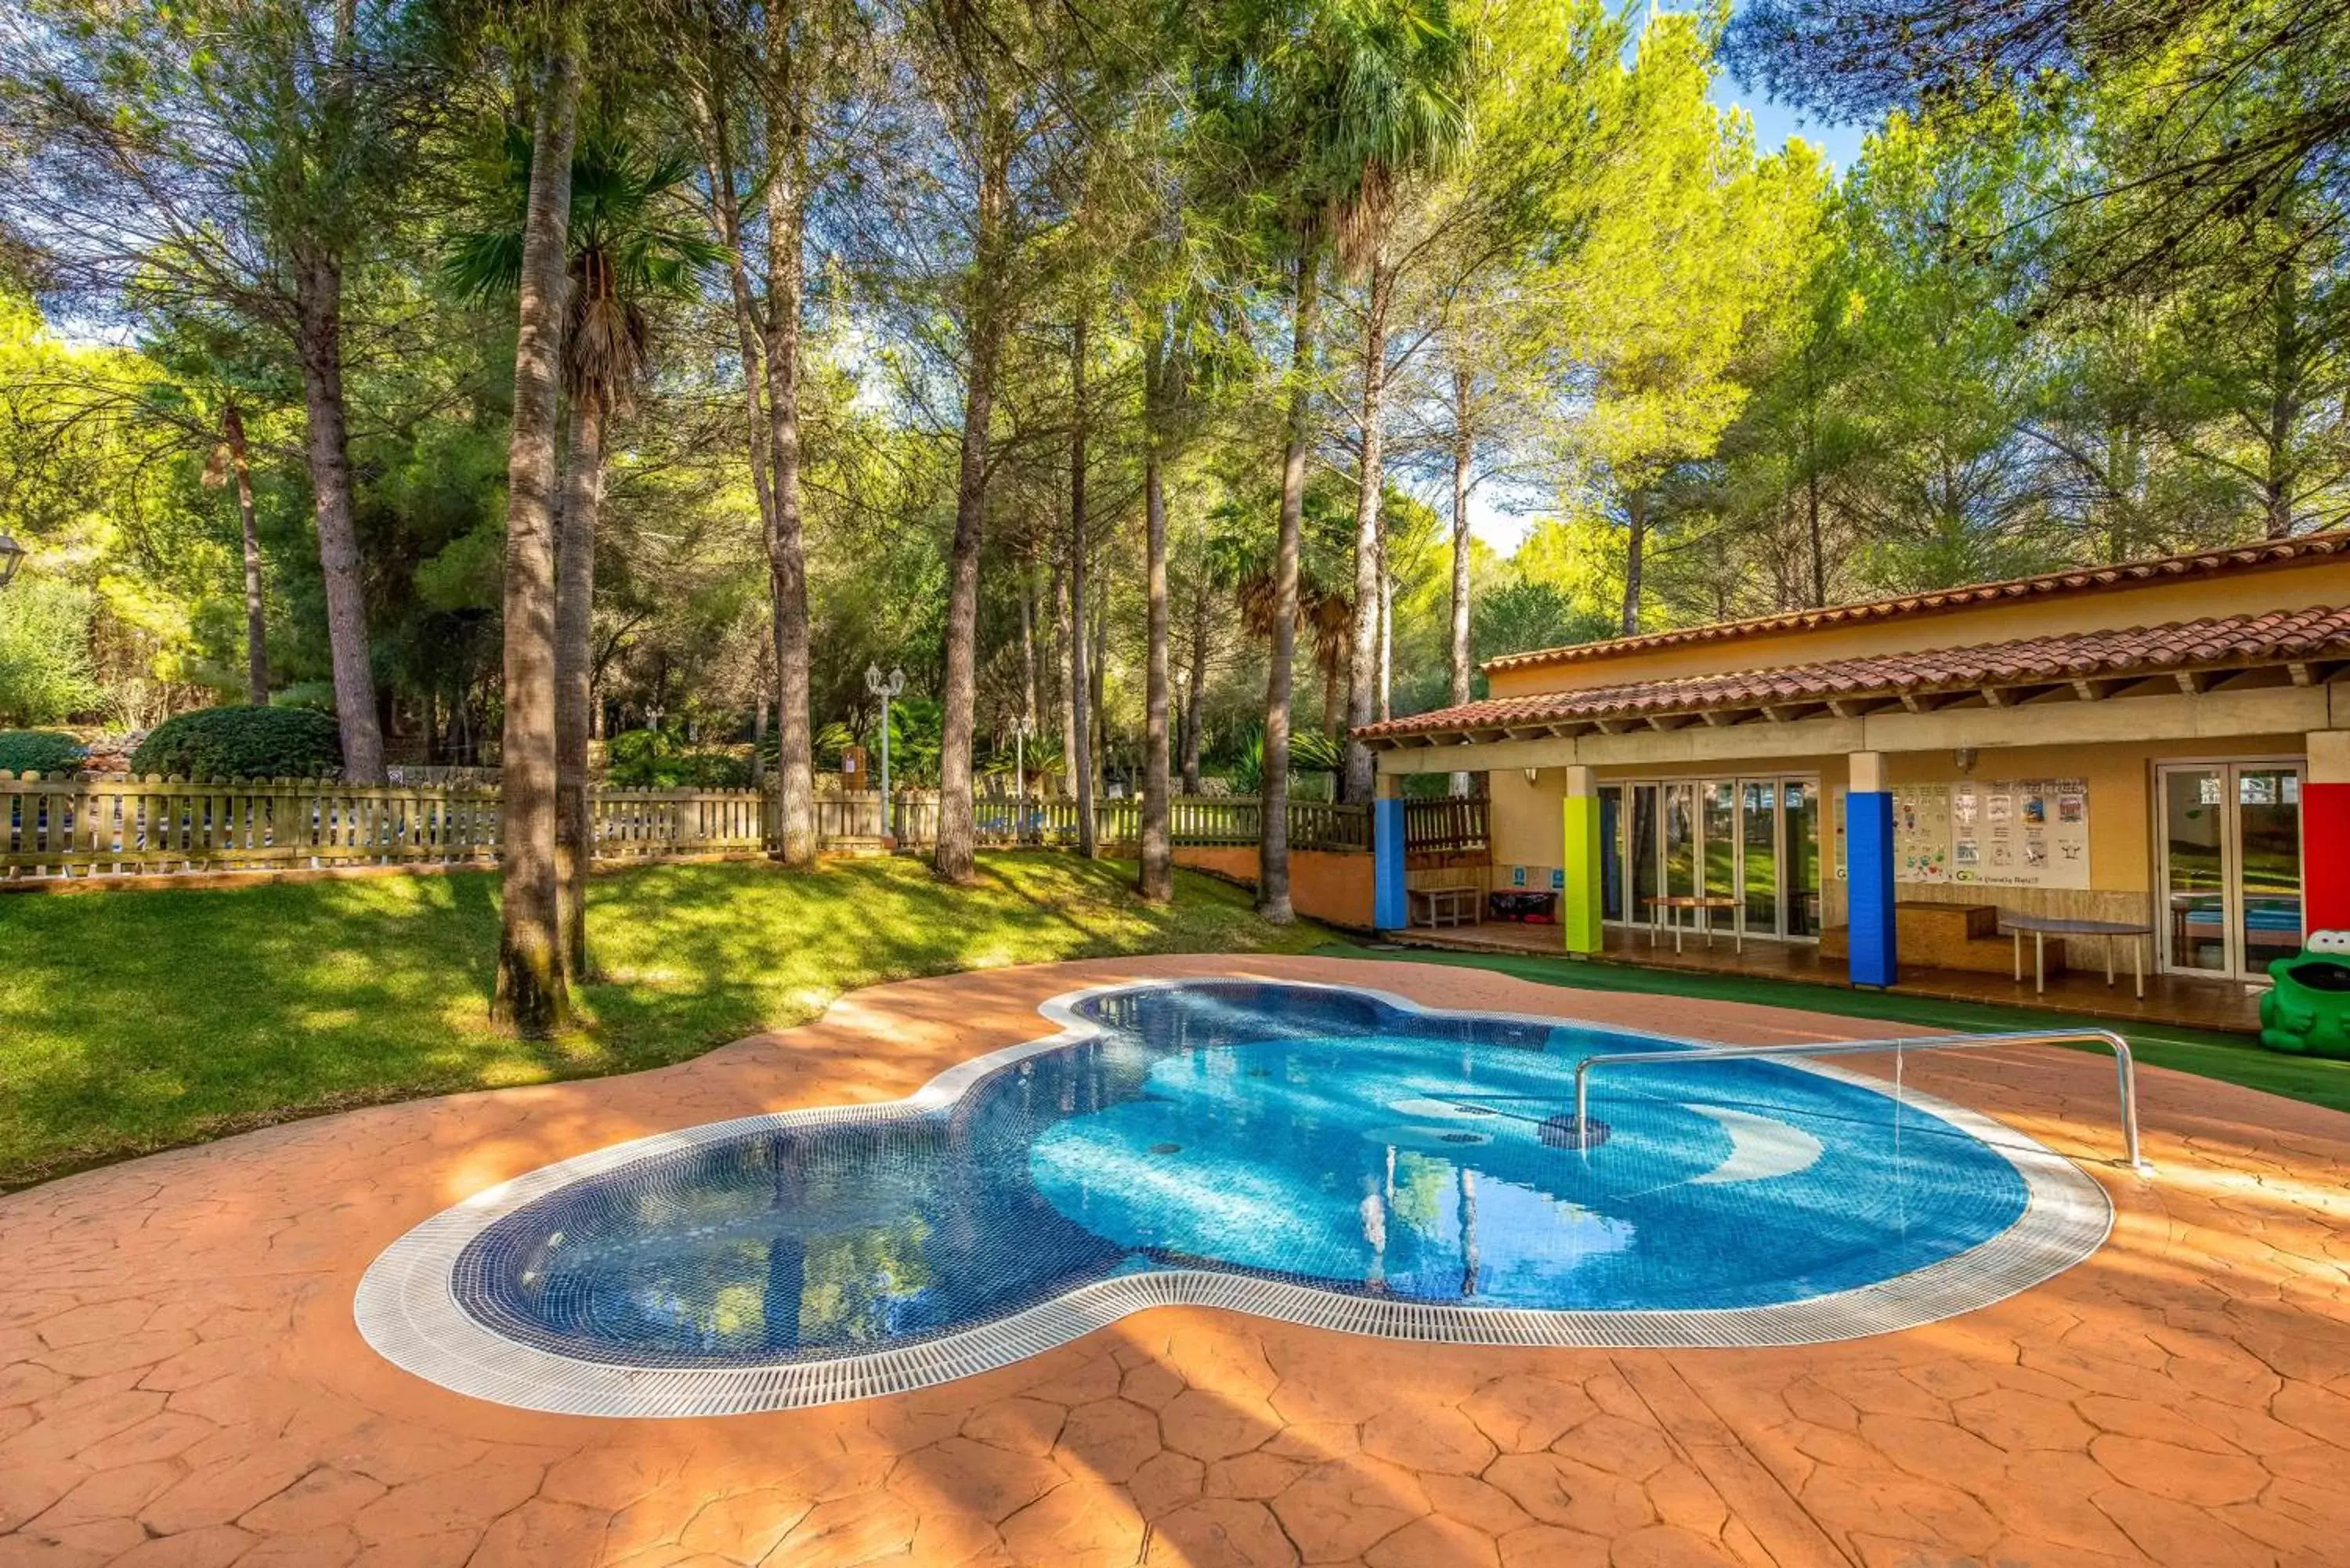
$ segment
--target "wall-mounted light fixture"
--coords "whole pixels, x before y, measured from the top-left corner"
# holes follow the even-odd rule
[[[1528,785],[1534,785],[1538,783],[1540,772],[1539,767],[1527,767],[1522,770]]]
[[[1971,773],[1978,761],[1978,752],[1975,747],[1961,747],[1955,749],[1954,761],[1957,771],[1962,776]]]

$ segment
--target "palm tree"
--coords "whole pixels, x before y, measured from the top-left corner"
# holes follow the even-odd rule
[[[570,282],[563,364],[567,430],[556,547],[556,669],[558,790],[556,861],[565,962],[575,978],[591,973],[585,919],[585,885],[592,847],[592,805],[588,766],[591,711],[594,547],[604,483],[608,424],[634,411],[634,391],[650,357],[649,299],[690,294],[695,268],[724,259],[723,248],[664,222],[694,172],[684,158],[650,159],[616,131],[599,128],[581,138],[571,161],[567,269]],[[460,289],[475,296],[504,293],[520,278],[523,234],[500,228],[464,235],[452,249],[446,272]],[[503,194],[527,196],[533,146],[520,127],[508,128]]]
[[[1386,275],[1377,265],[1400,182],[1458,140],[1464,122],[1458,87],[1466,64],[1465,42],[1442,0],[1235,0],[1225,51],[1206,67],[1202,119],[1239,151],[1233,164],[1249,171],[1241,205],[1274,213],[1268,242],[1287,274],[1292,328],[1277,543],[1274,564],[1258,908],[1269,921],[1291,919],[1286,830],[1288,743],[1305,480],[1311,438],[1320,270],[1334,240],[1342,262],[1372,262],[1374,365],[1384,367]],[[1378,475],[1376,417],[1367,420],[1363,500],[1358,503],[1357,617],[1376,639]],[[1356,680],[1367,695],[1376,660],[1376,645],[1356,661]],[[1369,755],[1358,750],[1367,794]]]
[[[1465,74],[1471,60],[1465,35],[1452,21],[1446,0],[1349,0],[1326,8],[1326,33],[1305,79],[1309,104],[1320,104],[1332,224],[1341,262],[1367,276],[1359,431],[1361,441],[1356,520],[1352,633],[1347,720],[1348,730],[1373,722],[1378,685],[1378,607],[1382,602],[1380,530],[1388,329],[1395,280],[1387,248],[1405,183],[1446,161],[1468,136]],[[1343,782],[1345,798],[1360,801],[1371,794],[1373,763],[1368,748],[1349,740]]]

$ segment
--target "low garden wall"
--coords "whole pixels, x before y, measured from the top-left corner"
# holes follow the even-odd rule
[[[1293,849],[1289,859],[1293,909],[1301,916],[1344,927],[1367,930],[1373,927],[1374,859],[1370,854],[1354,850]],[[1258,880],[1258,848],[1254,846],[1204,846],[1178,844],[1172,855],[1176,864],[1253,888]]]

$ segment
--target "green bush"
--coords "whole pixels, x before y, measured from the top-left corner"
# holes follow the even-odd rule
[[[135,773],[196,779],[329,776],[339,772],[342,763],[338,727],[331,716],[304,708],[238,705],[201,710],[178,715],[155,727],[134,753],[131,766]]]
[[[85,747],[69,733],[43,730],[0,731],[0,770],[19,774],[37,772],[47,775],[71,773],[78,768],[88,754]]]
[[[636,788],[742,789],[749,786],[750,775],[749,759],[728,752],[691,750],[669,731],[632,730],[613,736],[608,743],[607,783],[615,787]]]

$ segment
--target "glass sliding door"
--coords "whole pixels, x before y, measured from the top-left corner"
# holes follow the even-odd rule
[[[2234,919],[2241,971],[2251,977],[2265,976],[2269,961],[2299,952],[2303,935],[2300,769],[2293,764],[2240,764],[2234,769],[2239,896]]]
[[[1657,915],[1649,901],[1659,897],[1704,897],[1733,900],[1733,908],[1712,911],[1664,911],[1664,922],[1721,932],[1739,927],[1749,937],[1816,940],[1821,923],[1821,797],[1818,783],[1812,778],[1773,776],[1741,779],[1675,779],[1601,784],[1603,917],[1608,920],[1648,924]]]
[[[1704,869],[1703,897],[1735,900],[1740,897],[1737,879],[1739,841],[1737,832],[1738,785],[1732,781],[1708,781],[1700,786],[1702,804],[1702,862]],[[1707,929],[1728,930],[1735,929],[1737,910],[1702,910]]]
[[[1659,786],[1651,783],[1630,785],[1632,805],[1627,840],[1630,898],[1626,919],[1645,924],[1654,916],[1649,900],[1660,895],[1661,839]]]
[[[1623,808],[1625,790],[1621,785],[1602,785],[1597,793],[1600,805],[1600,895],[1602,920],[1622,920],[1625,917],[1625,833],[1629,819]]]
[[[2216,763],[2163,766],[2157,773],[2163,966],[2176,972],[2251,980],[2263,979],[2269,961],[2298,950],[2302,941],[2301,767],[2290,763]]]
[[[1819,787],[1814,781],[1789,779],[1783,785],[1783,849],[1781,859],[1785,913],[1784,934],[1791,939],[1816,939],[1820,930],[1821,865],[1819,833]]]
[[[2163,768],[2160,778],[2163,888],[2166,914],[2166,961],[2168,968],[2190,972],[2230,973],[2226,887],[2229,881],[2224,767]]]
[[[1678,782],[1662,784],[1663,826],[1663,895],[1674,898],[1694,898],[1700,888],[1699,802],[1697,787],[1693,783]],[[1679,909],[1668,911],[1668,923],[1695,927],[1694,909]]]
[[[1749,935],[1775,936],[1781,932],[1779,895],[1780,886],[1778,800],[1780,786],[1775,780],[1746,780],[1739,785],[1740,838],[1740,893],[1744,929]]]

